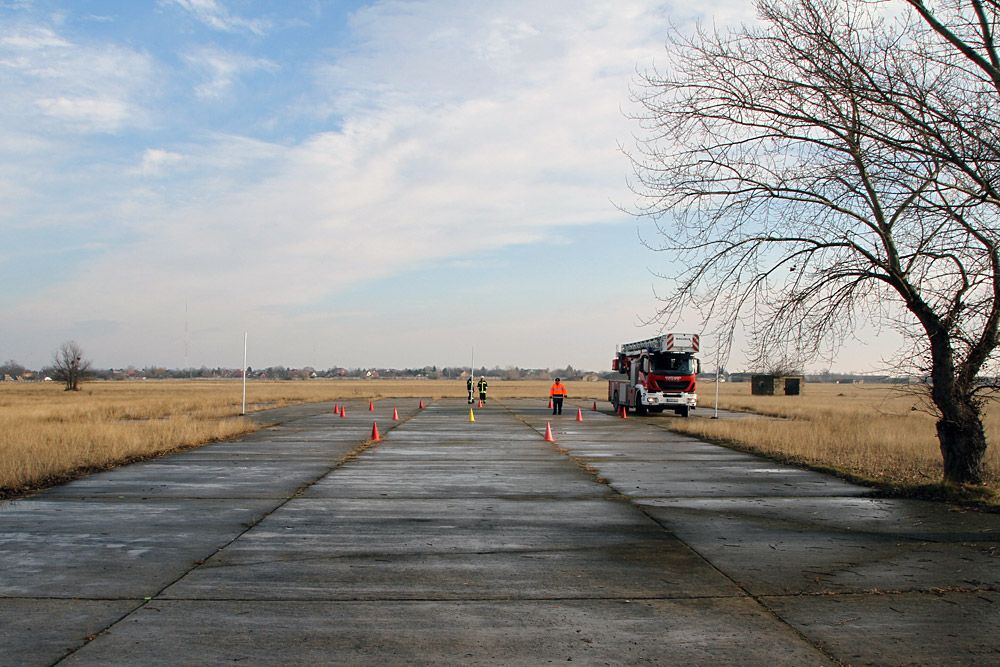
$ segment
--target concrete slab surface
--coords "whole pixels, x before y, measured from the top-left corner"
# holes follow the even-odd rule
[[[0,665],[45,665],[54,664],[83,646],[106,628],[113,625],[140,606],[142,602],[134,600],[86,600],[21,599],[0,597]]]
[[[682,543],[626,503],[589,500],[436,499],[372,500],[303,499],[286,505],[164,593],[169,598],[372,600],[376,599],[534,599],[674,597],[704,597],[741,594],[735,586]]]
[[[766,598],[763,602],[815,644],[850,665],[996,665],[1000,664],[1000,616],[996,611],[1000,603],[1000,594],[994,591],[956,592],[938,591],[931,594],[909,593]]]
[[[273,508],[274,501],[239,499],[220,500],[180,499],[147,501],[98,499],[76,500],[53,499],[48,493],[31,498],[0,503],[0,596],[30,598],[140,599],[154,595],[200,561],[234,539]]]
[[[908,500],[846,497],[729,499],[640,500],[638,505],[747,590],[755,594],[812,593],[850,593],[877,589],[898,591],[944,589],[955,586],[1000,590],[1000,533],[996,529],[996,515],[949,511],[937,503]]]
[[[875,498],[865,488],[667,432],[656,424],[673,416],[622,419],[586,409],[577,423],[575,404],[554,418],[542,400],[510,401],[475,409],[475,423],[464,401],[435,401],[422,411],[399,400],[400,421],[391,421],[393,402],[353,401],[344,420],[327,404],[286,408],[253,417],[269,427],[246,437],[103,473],[22,500],[0,503],[0,601],[1,665],[424,664],[534,665],[557,661],[590,664],[886,665],[1000,664],[1000,515],[961,511],[940,504]],[[367,442],[376,418],[384,440]],[[557,442],[541,439],[550,423]]]
[[[330,465],[321,461],[298,462],[277,460],[263,461],[230,460],[226,461],[198,461],[189,459],[185,461],[137,463],[117,470],[95,474],[50,491],[47,495],[52,498],[122,498],[127,497],[158,498],[244,498],[265,496],[273,498],[287,498],[306,482],[314,480],[328,471]]]
[[[347,603],[317,602],[216,602],[158,601],[141,609],[60,664],[71,665],[143,665],[150,667],[183,664],[359,665],[497,665],[532,666],[553,663],[595,665],[827,665],[834,664],[747,598],[698,600],[595,601],[381,602]]]

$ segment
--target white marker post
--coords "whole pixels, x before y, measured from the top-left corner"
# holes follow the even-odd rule
[[[243,378],[242,397],[242,405],[241,416],[246,415],[246,389],[247,355],[247,331],[244,334],[244,351],[242,377]]]
[[[714,414],[712,419],[718,419],[719,387],[720,370],[719,368],[720,364],[717,362],[717,369],[715,383],[715,403]]]
[[[715,405],[713,419],[719,419],[718,412],[721,364],[724,357],[728,363],[729,352],[732,344],[732,335],[730,331],[730,335],[725,339],[725,355],[723,355],[723,342],[721,336],[717,335],[717,354],[715,394]]]

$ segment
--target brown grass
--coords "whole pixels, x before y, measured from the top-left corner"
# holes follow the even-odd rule
[[[671,429],[737,445],[742,448],[779,458],[837,470],[857,478],[896,488],[911,488],[937,484],[942,478],[941,456],[935,430],[936,418],[924,410],[925,403],[918,394],[920,389],[873,385],[807,385],[801,396],[751,396],[749,383],[720,384],[720,408],[769,415],[780,419],[753,418],[734,420],[672,420],[665,422]],[[988,486],[994,492],[1000,491],[1000,451],[993,445],[987,452]],[[987,409],[986,422],[988,443],[1000,442],[1000,406],[994,403]],[[699,385],[700,416],[709,416],[714,402],[715,384],[708,382]]]
[[[220,387],[189,382],[185,387],[175,383],[90,383],[80,392],[66,392],[56,384],[5,384],[0,386],[0,487],[7,495],[71,478],[87,471],[102,469],[125,462],[145,458],[184,447],[227,438],[251,431],[255,428],[248,420],[237,418],[240,396],[237,389],[235,408],[231,398],[220,393]],[[225,393],[232,393],[231,383]]]

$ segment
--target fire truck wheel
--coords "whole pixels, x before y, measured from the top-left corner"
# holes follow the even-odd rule
[[[619,402],[619,395],[616,390],[613,395],[611,402],[615,412],[618,412],[620,403]]]
[[[637,394],[635,401],[635,406],[634,410],[637,415],[642,416],[647,414],[647,407],[641,403],[641,397]]]
[[[683,406],[676,410],[676,414],[686,419],[689,415],[689,410],[688,406]]]

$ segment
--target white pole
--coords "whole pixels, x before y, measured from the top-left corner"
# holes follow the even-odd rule
[[[722,343],[718,336],[716,337],[717,347],[717,363],[715,383],[715,403],[713,419],[718,419],[718,405],[719,401],[720,379]]]
[[[247,331],[244,334],[244,348],[243,367],[242,376],[243,380],[242,397],[242,405],[241,416],[246,414],[246,379],[247,365]]]
[[[717,369],[715,381],[715,405],[713,419],[718,419],[719,388],[719,382],[720,374],[719,365],[717,362]]]

